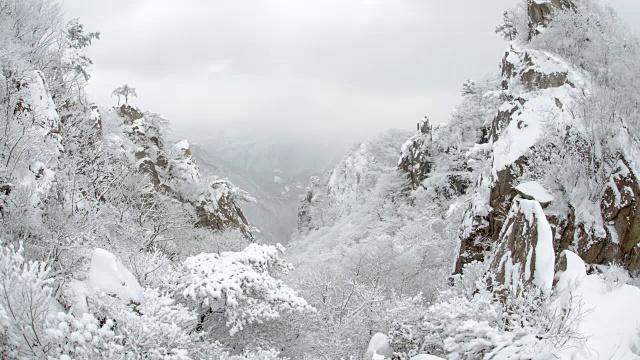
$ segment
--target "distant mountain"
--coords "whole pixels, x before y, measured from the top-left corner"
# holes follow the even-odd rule
[[[256,137],[248,137],[237,138],[232,135],[219,135],[200,139],[191,148],[204,174],[215,174],[227,179],[256,198],[256,202],[243,204],[243,209],[249,222],[261,231],[255,235],[260,242],[287,244],[296,226],[299,202],[309,178],[320,174],[337,161],[339,153],[345,150],[339,147],[331,149],[320,145],[296,140],[286,141],[277,141]]]

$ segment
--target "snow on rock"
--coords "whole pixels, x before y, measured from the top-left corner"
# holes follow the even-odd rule
[[[574,296],[573,302],[580,301],[584,312],[584,318],[578,325],[578,333],[586,337],[586,344],[577,343],[563,353],[562,359],[576,359],[580,360],[601,359],[638,359],[637,351],[638,347],[638,329],[640,325],[640,309],[635,305],[640,303],[640,289],[634,286],[623,284],[610,288],[600,275],[587,275],[584,261],[574,253],[566,250],[561,253],[561,259],[564,263],[564,269],[556,274],[556,291],[560,293],[560,304],[567,304],[570,297],[569,292]]]
[[[29,82],[29,97],[28,101],[31,106],[39,125],[47,131],[57,131],[59,127],[59,116],[55,108],[55,105],[46,85],[43,74],[39,71],[34,71]]]
[[[533,277],[533,283],[545,291],[550,291],[554,277],[555,255],[553,243],[553,233],[540,204],[533,201],[529,218],[535,218],[537,225],[537,232],[538,236],[535,251],[535,265]]]
[[[522,109],[512,115],[508,124],[499,138],[494,144],[494,160],[493,169],[495,173],[505,168],[516,161],[530,149],[536,143],[543,133],[548,114],[555,114],[559,112],[553,96],[547,97],[536,97],[526,102]]]
[[[432,355],[424,354],[420,354],[410,358],[410,360],[446,360],[442,358]]]
[[[180,141],[174,145],[177,149],[184,150],[188,150],[190,149],[190,145],[187,140],[182,140]]]
[[[554,199],[553,195],[543,187],[536,181],[531,181],[522,183],[515,188],[516,192],[522,197],[526,199],[532,200],[536,200],[544,207],[553,201]]]
[[[122,263],[115,255],[103,249],[96,248],[93,253],[87,283],[89,290],[97,289],[107,294],[126,302],[141,302],[143,295],[143,290],[134,276]]]
[[[509,101],[502,105],[499,110],[506,117],[494,120],[492,132],[500,137],[494,141],[494,161],[493,170],[495,174],[514,162],[528,151],[540,138],[545,130],[551,126],[558,126],[575,122],[567,112],[567,105],[572,103],[572,94],[576,93],[580,87],[584,87],[584,78],[580,73],[573,71],[567,63],[555,56],[547,52],[534,50],[521,50],[510,48],[505,55],[502,66],[503,87],[510,89],[517,101]]]
[[[552,231],[540,204],[534,200],[529,200],[518,197],[514,201],[499,236],[497,250],[489,268],[496,274],[496,280],[507,285],[518,286],[518,282],[532,283],[546,292],[550,291],[554,277],[555,258]]]
[[[372,336],[367,349],[365,359],[380,359],[391,358],[393,355],[393,351],[390,346],[388,336],[382,333],[377,333]]]
[[[72,309],[71,310],[74,316],[80,317],[85,313],[89,313],[88,309],[87,298],[89,293],[87,284],[84,282],[76,280],[72,280],[67,286],[65,291],[69,298],[69,301],[71,304]]]

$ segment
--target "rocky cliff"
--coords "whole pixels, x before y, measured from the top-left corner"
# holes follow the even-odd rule
[[[484,103],[480,106],[465,100],[448,125],[421,131],[402,147],[399,169],[406,174],[410,188],[426,187],[437,188],[436,179],[447,179],[439,183],[449,184],[453,203],[467,206],[459,241],[460,249],[454,271],[459,274],[470,261],[490,259],[501,281],[505,280],[505,260],[518,265],[520,280],[529,281],[536,267],[529,267],[536,255],[537,233],[531,229],[546,223],[552,231],[554,252],[557,256],[564,250],[574,251],[588,264],[620,264],[633,273],[640,271],[640,259],[637,246],[640,240],[638,165],[634,163],[639,144],[629,132],[636,115],[633,111],[618,116],[601,97],[592,97],[595,92],[614,92],[611,79],[594,71],[590,62],[600,61],[595,56],[579,49],[560,54],[551,51],[569,22],[574,26],[594,14],[593,5],[576,4],[568,0],[539,1],[529,0],[526,7],[528,22],[519,32],[524,34],[510,43],[500,63],[498,88],[480,90]],[[557,201],[544,204],[544,218],[534,216],[528,226],[519,211],[526,200],[516,188],[521,184],[534,180]],[[461,145],[454,140],[470,128],[475,135]],[[611,118],[620,122],[622,129],[605,125]],[[463,94],[468,94],[472,83],[465,83]],[[620,57],[632,55],[622,49]],[[473,109],[484,116],[472,116]],[[456,147],[460,154],[453,157]],[[595,32],[610,30],[599,28]]]
[[[188,142],[184,140],[174,144],[167,144],[162,132],[165,120],[161,119],[159,115],[142,111],[137,108],[127,105],[123,105],[115,110],[122,118],[126,133],[129,138],[137,147],[135,151],[135,157],[140,171],[147,175],[156,192],[169,196],[191,206],[196,218],[195,225],[201,227],[217,230],[238,229],[249,239],[253,238],[250,226],[239,204],[243,201],[253,201],[249,195],[226,180],[218,178],[204,178],[192,153]]]

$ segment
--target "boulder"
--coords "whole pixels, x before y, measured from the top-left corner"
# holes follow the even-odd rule
[[[134,276],[115,255],[103,249],[97,248],[93,252],[87,282],[87,287],[89,291],[98,290],[125,302],[126,303],[140,303],[143,298],[143,290]]]
[[[534,284],[544,291],[550,291],[553,281],[555,262],[555,255],[553,245],[552,231],[540,204],[536,201],[516,197],[500,233],[496,248],[495,254],[490,263],[490,271],[496,275],[495,279],[498,283],[516,288],[521,284]]]
[[[380,359],[391,358],[393,355],[393,351],[390,345],[388,336],[382,333],[377,333],[372,336],[366,352],[365,359],[373,359],[375,360]]]
[[[525,199],[531,200],[535,200],[540,203],[543,208],[547,207],[554,199],[552,194],[550,193],[536,181],[529,181],[521,184],[515,187],[516,193]]]

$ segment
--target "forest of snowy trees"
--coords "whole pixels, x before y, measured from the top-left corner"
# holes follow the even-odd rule
[[[56,0],[0,0],[0,359],[402,359],[640,359],[640,280],[640,77],[640,42],[612,10],[595,0],[522,0],[505,12],[495,31],[507,41],[503,59],[486,77],[462,84],[462,100],[446,124],[434,125],[425,117],[416,130],[390,130],[353,148],[325,175],[312,177],[300,201],[296,230],[287,246],[267,244],[242,207],[256,199],[224,178],[202,172],[187,140],[169,141],[170,123],[163,116],[131,105],[131,99],[143,95],[127,83],[112,92],[116,105],[92,103],[85,91],[92,72],[87,50],[102,34],[86,29],[78,19],[66,20]]]

